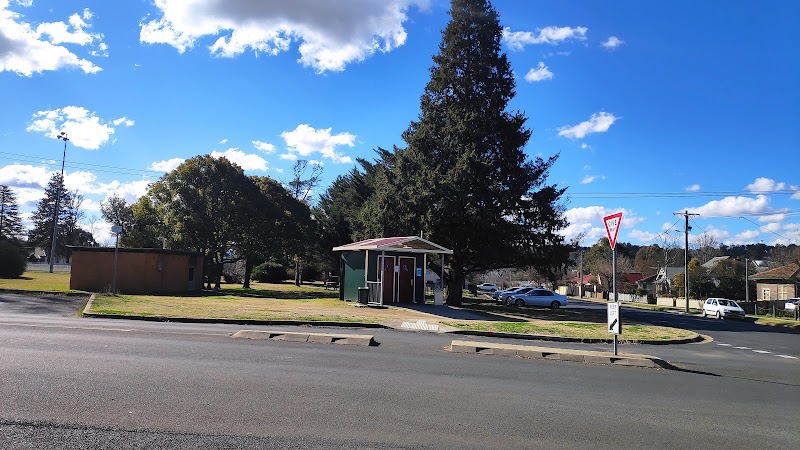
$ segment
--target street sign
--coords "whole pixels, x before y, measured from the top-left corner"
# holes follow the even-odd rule
[[[621,334],[621,328],[620,305],[618,302],[611,302],[607,304],[608,328],[608,333],[617,335]]]
[[[611,249],[614,250],[615,245],[623,213],[619,212],[605,217],[603,219],[607,233]]]

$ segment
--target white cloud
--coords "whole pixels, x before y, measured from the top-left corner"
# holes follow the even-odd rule
[[[298,159],[298,157],[296,154],[292,153],[286,153],[282,154],[278,157],[282,160],[285,160],[294,161]]]
[[[539,62],[537,68],[532,68],[525,76],[525,80],[531,82],[537,82],[552,79],[554,75],[543,62]]]
[[[269,154],[274,152],[276,147],[272,144],[261,141],[255,140],[253,140],[252,143],[253,147],[265,153]]]
[[[662,231],[666,231],[667,230],[672,229],[674,224],[669,222],[666,222],[662,224],[661,229]]]
[[[585,40],[588,28],[584,27],[558,27],[550,26],[539,30],[538,35],[528,31],[514,32],[508,27],[504,28],[502,40],[513,50],[522,50],[526,45],[533,44],[556,44],[563,41],[572,39],[581,40]]]
[[[743,243],[752,241],[760,235],[759,231],[753,230],[747,230],[738,234],[733,237],[733,241],[737,243]]]
[[[286,131],[281,133],[281,137],[285,140],[289,153],[296,156],[292,158],[281,155],[281,159],[295,159],[300,156],[305,157],[318,153],[326,158],[338,163],[349,163],[353,161],[349,156],[345,156],[336,151],[337,147],[344,145],[354,148],[356,136],[352,134],[345,132],[333,135],[331,133],[332,128],[322,129],[315,129],[306,124],[300,124],[292,131]]]
[[[112,121],[112,125],[118,126],[123,124],[128,127],[134,126],[135,122],[132,120],[126,118],[126,117],[122,117]]]
[[[639,217],[634,213],[623,208],[612,209],[601,206],[591,206],[587,207],[572,208],[565,211],[565,217],[569,224],[561,233],[568,242],[583,233],[585,234],[582,243],[587,243],[592,244],[601,238],[606,236],[606,231],[603,222],[603,217],[619,212],[623,212],[623,219],[621,225],[623,229],[630,229],[644,222],[644,218]]]
[[[757,178],[753,183],[746,186],[744,189],[752,193],[765,193],[777,191],[781,191],[786,189],[786,184],[782,182],[777,182],[772,179],[764,177]]]
[[[68,24],[63,22],[41,23],[34,29],[31,24],[23,21],[23,15],[9,10],[9,0],[0,0],[0,72],[7,71],[25,76],[65,68],[78,68],[86,73],[96,73],[102,69],[86,59],[80,58],[61,44],[68,44],[86,46],[102,39],[102,35],[85,31],[91,26],[85,21],[91,19],[91,14],[86,9],[83,17],[73,14],[68,20]],[[22,6],[31,6],[32,2],[16,2]]]
[[[799,191],[795,193],[789,198],[793,199],[800,200],[800,191]]]
[[[605,112],[601,112],[592,115],[590,119],[572,127],[567,126],[559,128],[559,136],[562,136],[573,139],[580,139],[584,137],[588,134],[606,132],[617,119],[613,114]]]
[[[108,142],[111,135],[115,133],[115,128],[104,122],[97,116],[95,112],[91,112],[82,107],[72,106],[67,106],[60,109],[36,112],[32,117],[32,121],[26,129],[27,131],[40,132],[53,139],[57,139],[60,132],[66,133],[71,143],[77,147],[96,151],[102,145]],[[121,124],[132,127],[133,121],[124,117],[112,121],[111,125],[117,126]]]
[[[140,42],[153,44],[160,43],[171,45],[182,53],[191,48],[202,38],[217,38],[209,48],[212,56],[233,57],[250,49],[257,54],[276,55],[289,49],[293,43],[299,43],[300,63],[315,69],[318,73],[343,70],[347,64],[363,60],[376,52],[388,52],[404,44],[407,33],[402,24],[408,19],[406,13],[411,4],[426,4],[426,0],[353,0],[345,2],[312,2],[289,0],[275,0],[267,2],[255,2],[251,0],[228,0],[224,2],[216,0],[154,0],[161,16],[141,22]]]
[[[690,192],[697,192],[701,190],[701,186],[698,184],[694,184],[684,188],[685,191]]]
[[[662,234],[654,233],[635,229],[626,234],[629,237],[638,240],[638,243],[650,242],[660,237]]]
[[[785,213],[782,213],[778,212],[774,214],[764,215],[759,217],[757,221],[764,222],[780,222],[784,221],[787,217]]]
[[[589,149],[591,148],[588,144],[584,143],[582,143],[580,147],[580,148],[586,150],[584,149]]]
[[[250,170],[267,171],[268,169],[266,160],[255,154],[247,154],[236,148],[231,148],[223,152],[212,151],[211,156],[215,158],[219,158],[224,157],[230,161],[240,166],[244,170]]]
[[[702,234],[708,235],[720,242],[729,242],[730,233],[726,230],[721,229],[717,228],[712,225],[709,225],[702,230]],[[696,241],[698,238],[696,235],[693,239]]]
[[[615,36],[610,36],[606,41],[601,44],[601,46],[607,49],[612,50],[626,43]]]
[[[36,166],[16,164],[11,164],[0,168],[0,185],[22,188],[35,188],[37,189],[46,187],[49,180],[52,175],[53,171],[43,166]]]
[[[717,200],[711,201],[701,207],[693,208],[685,208],[688,212],[697,214],[708,217],[731,216],[737,216],[745,214],[756,214],[769,212],[769,200],[765,195],[760,195],[755,198],[739,196],[737,197],[726,197],[721,200]]]
[[[601,175],[585,175],[583,179],[581,181],[582,184],[589,184],[593,182],[598,179],[603,180],[605,179],[605,176]]]
[[[218,144],[219,144],[223,145],[228,143],[228,139],[226,138],[218,142]]]
[[[155,162],[151,163],[150,169],[155,171],[166,172],[171,172],[183,163],[186,160],[182,158],[170,158],[172,159]]]

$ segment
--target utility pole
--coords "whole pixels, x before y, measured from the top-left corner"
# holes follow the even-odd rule
[[[682,213],[673,213],[674,215],[683,216],[685,220],[685,226],[684,230],[685,234],[685,270],[684,277],[685,299],[685,313],[689,314],[689,270],[688,266],[689,262],[688,245],[688,234],[691,229],[688,222],[690,216],[697,216],[700,214],[690,213],[686,211]]]
[[[53,273],[54,262],[56,250],[57,231],[59,211],[59,204],[62,194],[64,182],[64,172],[65,158],[68,138],[66,133],[62,131],[56,138],[64,141],[64,147],[62,159],[61,175],[57,192],[53,217],[53,233],[51,241],[51,246],[49,266],[49,272]]]
[[[580,264],[579,265],[579,279],[578,284],[579,294],[579,298],[583,298],[583,250],[579,249]]]

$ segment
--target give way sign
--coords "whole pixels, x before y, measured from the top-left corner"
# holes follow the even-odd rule
[[[609,241],[610,246],[612,250],[614,249],[623,213],[619,212],[604,217],[603,219],[607,233]]]

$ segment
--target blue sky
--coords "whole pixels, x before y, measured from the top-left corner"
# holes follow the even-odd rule
[[[146,192],[146,186],[185,159],[199,154],[225,155],[251,173],[288,181],[294,159],[323,163],[323,190],[337,176],[351,170],[357,157],[373,158],[375,148],[404,144],[399,136],[419,113],[419,101],[448,16],[449,0],[271,0],[198,0],[74,1],[0,0],[0,182],[13,188],[27,220],[53,171],[59,171],[63,145],[55,136],[67,131],[66,183],[84,196],[85,224],[102,244],[112,242],[98,204],[116,192],[131,202]],[[800,243],[800,182],[798,150],[800,139],[800,31],[800,3],[779,1],[763,2],[519,1],[493,1],[505,30],[504,45],[517,78],[517,94],[510,107],[524,111],[534,134],[524,151],[531,157],[561,154],[548,179],[568,189],[566,238],[581,236],[586,246],[605,235],[602,216],[624,211],[619,241],[637,244],[680,244],[683,220],[672,213],[685,210],[700,214],[691,220],[693,238],[704,232],[723,243]]]

